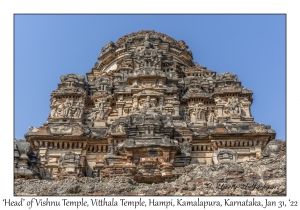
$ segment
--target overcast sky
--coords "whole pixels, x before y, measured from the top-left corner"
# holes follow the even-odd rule
[[[84,75],[92,69],[103,46],[110,41],[116,41],[124,35],[141,30],[153,30],[167,34],[177,40],[184,40],[193,53],[194,61],[218,73],[229,72],[236,74],[243,85],[254,92],[253,96],[254,100],[251,111],[255,121],[261,123],[269,125],[277,132],[276,138],[286,139],[286,52],[286,28],[284,15],[15,15],[14,38],[14,137],[18,139],[24,139],[24,135],[30,126],[39,127],[46,122],[50,111],[49,105],[51,92],[56,89],[62,75],[73,73]]]

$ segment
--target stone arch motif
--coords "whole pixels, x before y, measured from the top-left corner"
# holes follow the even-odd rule
[[[231,149],[219,149],[214,152],[212,157],[214,165],[215,164],[221,164],[236,163],[238,159],[238,155],[236,151]]]

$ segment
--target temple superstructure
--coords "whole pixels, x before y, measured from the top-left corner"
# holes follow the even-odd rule
[[[39,152],[43,178],[62,178],[68,176],[84,176],[97,177],[128,176],[139,182],[146,182],[150,183],[175,180],[180,174],[180,169],[190,164],[212,164],[236,162],[259,159],[266,144],[275,138],[275,132],[268,126],[254,122],[250,109],[252,101],[252,91],[242,86],[236,75],[228,72],[219,74],[194,62],[192,53],[183,40],[177,41],[167,35],[152,31],[141,31],[121,37],[116,43],[110,42],[102,48],[99,60],[87,75],[87,81],[83,75],[71,74],[62,76],[57,89],[52,92],[50,102],[50,112],[47,122],[38,128],[31,127],[25,135],[33,150]]]

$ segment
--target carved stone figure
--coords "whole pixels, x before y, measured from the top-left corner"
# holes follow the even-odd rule
[[[172,126],[172,120],[170,116],[168,115],[167,114],[166,121],[166,126]]]
[[[94,121],[96,114],[95,116],[95,112],[91,112],[91,113],[85,115],[85,120],[88,121]]]
[[[229,114],[233,115],[231,114],[240,114],[240,106],[238,101],[237,98],[232,97],[231,99],[228,99],[227,108],[228,106]]]
[[[56,117],[57,109],[57,107],[53,107],[51,110],[50,116],[52,117]]]
[[[63,117],[72,117],[73,100],[71,99],[66,99],[64,112]]]
[[[84,105],[84,103],[81,97],[78,102],[77,102],[75,106],[75,110],[74,117],[81,117]]]
[[[196,117],[196,120],[205,121],[205,119],[206,107],[202,105],[204,104],[200,103],[198,104],[196,104],[194,108],[194,112]]]
[[[96,119],[98,119],[103,120],[104,118],[104,103],[100,103],[99,112],[99,113]]]
[[[120,123],[116,128],[116,133],[124,133],[125,132],[124,128]]]
[[[208,115],[208,121],[207,119],[208,123],[208,126],[210,126],[214,125],[215,121],[215,114],[213,112],[209,112],[211,113]]]
[[[51,102],[51,105],[49,106],[55,106],[57,101],[56,98],[53,98]]]
[[[152,107],[156,107],[156,100],[154,99],[150,101],[151,108]]]
[[[59,104],[57,109],[56,114],[55,116],[58,117],[65,117],[66,115],[66,110],[67,106],[65,102],[63,102]]]
[[[150,96],[147,96],[146,99],[144,106],[146,108],[150,108],[151,107]]]

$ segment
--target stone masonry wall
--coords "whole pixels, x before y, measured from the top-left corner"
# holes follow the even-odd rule
[[[48,196],[61,196],[70,195],[74,196],[78,195],[81,196],[85,195],[92,196],[127,196],[131,195],[138,196],[156,196],[160,195],[175,196],[233,196],[237,195],[254,196],[286,196],[286,141],[281,141],[278,145],[280,150],[276,158],[268,156],[256,161],[246,161],[242,163],[230,164],[204,165],[193,164],[183,168],[182,175],[173,182],[156,184],[150,184],[138,183],[131,179],[126,177],[104,178],[90,178],[86,177],[80,178],[68,178],[60,181],[48,180],[41,180],[33,179],[29,180],[15,179],[14,184],[14,192],[15,196],[25,196],[29,195]]]

